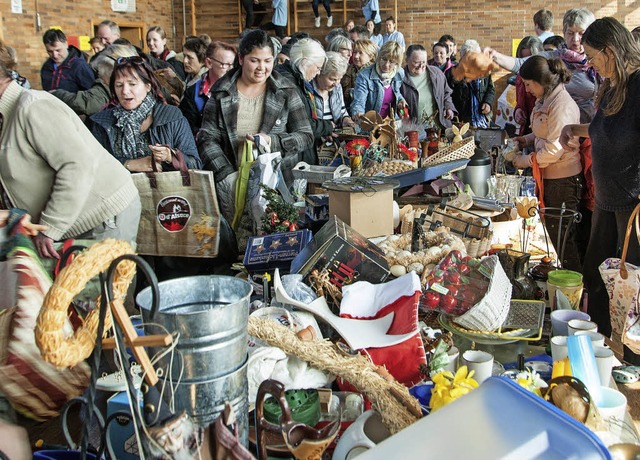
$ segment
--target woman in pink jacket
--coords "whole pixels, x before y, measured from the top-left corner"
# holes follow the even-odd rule
[[[569,210],[577,210],[584,186],[584,179],[579,152],[579,138],[574,137],[565,149],[560,143],[560,134],[564,125],[578,123],[580,119],[579,108],[563,85],[571,79],[571,73],[560,59],[549,59],[538,55],[530,58],[523,63],[519,73],[524,82],[526,91],[537,97],[531,117],[531,134],[513,139],[532,153],[516,156],[512,163],[518,168],[532,167],[538,185],[540,201],[544,201],[544,207],[561,208],[563,204]],[[579,271],[581,267],[577,254],[575,236],[572,231],[567,237],[562,264],[563,268]],[[556,250],[560,253],[560,245],[558,241],[558,220],[547,217],[545,224]],[[563,239],[566,228],[562,228],[561,239]]]

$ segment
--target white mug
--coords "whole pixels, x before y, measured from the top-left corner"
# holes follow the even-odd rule
[[[551,338],[551,351],[552,357],[554,362],[562,360],[568,357],[568,353],[567,338],[566,336],[555,336]]]
[[[597,332],[598,327],[596,323],[592,321],[583,320],[579,319],[573,319],[568,322],[568,336],[576,335],[574,334],[579,331],[588,332]]]
[[[492,375],[494,358],[490,353],[478,350],[468,350],[463,353],[462,358],[463,364],[466,365],[469,371],[475,371],[473,378],[480,384]]]
[[[612,374],[612,370],[614,358],[614,354],[612,350],[607,347],[599,346],[594,348],[594,353],[598,372],[602,386],[609,386]]]
[[[604,335],[598,332],[587,331],[579,330],[581,331],[576,331],[574,335],[585,335],[590,337],[592,344],[593,347],[604,347],[604,342],[605,338]]]
[[[449,359],[448,363],[445,367],[444,369],[450,371],[455,374],[456,371],[458,367],[459,351],[457,347],[451,347],[448,351],[448,359]]]

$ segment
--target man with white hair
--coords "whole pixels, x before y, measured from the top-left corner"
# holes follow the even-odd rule
[[[459,119],[464,122],[469,122],[471,126],[483,128],[489,127],[490,121],[490,115],[495,96],[495,89],[491,75],[473,80],[467,81],[464,79],[459,81],[455,78],[453,70],[457,67],[451,67],[446,73],[448,83],[452,90],[452,100],[458,112]],[[460,49],[461,60],[469,52],[482,52],[479,44],[476,40],[470,39],[464,42]]]
[[[118,25],[114,22],[109,20],[103,20],[98,26],[97,32],[97,36],[100,40],[104,46],[109,46],[120,37],[120,29]]]

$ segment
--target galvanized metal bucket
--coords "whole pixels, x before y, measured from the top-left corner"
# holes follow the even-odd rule
[[[175,383],[180,377],[182,381],[209,380],[229,374],[240,368],[246,360],[248,351],[248,333],[249,299],[253,288],[247,281],[227,276],[212,275],[179,278],[161,282],[158,285],[160,291],[158,311],[153,319],[149,318],[151,310],[152,296],[150,287],[145,289],[138,294],[136,301],[141,310],[145,323],[145,333],[150,334],[157,334],[166,332],[152,323],[160,324],[171,333],[179,331],[180,335],[174,356],[170,374]],[[167,354],[159,363],[159,367],[168,369],[171,362],[171,354]],[[159,350],[151,348],[149,353],[153,356]]]

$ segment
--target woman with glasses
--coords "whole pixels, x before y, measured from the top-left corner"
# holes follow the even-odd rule
[[[242,150],[247,139],[251,140],[257,135],[274,151],[282,152],[284,178],[290,184],[293,178],[291,170],[301,159],[300,153],[314,141],[306,108],[293,82],[273,71],[274,61],[274,44],[266,32],[257,29],[246,34],[238,46],[238,66],[226,75],[212,88],[211,97],[205,106],[202,125],[197,138],[200,155],[204,163],[204,169],[214,172],[218,198],[223,215],[231,222],[235,213],[235,189]]]
[[[357,75],[353,98],[350,109],[350,113],[356,120],[368,111],[373,110],[380,114],[383,118],[388,117],[393,109],[396,117],[400,117],[398,113],[407,106],[400,90],[404,76],[402,68],[404,54],[402,46],[394,41],[389,41],[381,47],[374,65],[367,67]]]
[[[586,58],[604,79],[597,97],[598,109],[590,124],[569,124],[562,130],[561,141],[565,146],[574,136],[589,137],[592,143],[593,176],[595,183],[595,203],[590,237],[583,266],[584,281],[589,293],[588,313],[598,325],[598,331],[609,337],[611,332],[608,295],[598,270],[599,265],[608,257],[616,257],[624,239],[628,220],[640,197],[640,156],[638,152],[640,137],[640,45],[626,27],[614,18],[607,17],[594,21],[581,37]],[[632,232],[626,261],[637,266],[640,262],[640,251],[636,237]],[[632,362],[639,365],[638,357],[634,356]],[[630,359],[625,351],[625,361]]]
[[[327,51],[336,52],[342,54],[348,62],[351,59],[353,51],[353,43],[350,38],[339,35],[333,38],[327,47]]]
[[[237,51],[235,46],[221,41],[214,41],[208,47],[205,63],[209,70],[193,85],[187,88],[180,104],[180,109],[187,120],[195,137],[202,123],[202,115],[204,111],[204,107],[211,95],[211,91],[214,84],[230,71],[234,66],[236,62]]]
[[[314,140],[301,154],[301,160],[313,165],[318,164],[316,148],[324,139],[331,135],[335,126],[331,121],[317,118],[315,98],[311,82],[320,72],[326,61],[326,53],[319,42],[311,38],[303,38],[295,43],[291,48],[289,55],[290,59],[284,63],[276,67],[276,71],[294,82],[305,105],[306,116],[312,129]]]
[[[522,79],[526,91],[535,97],[536,101],[531,114],[531,124],[532,132],[524,136],[514,138],[521,148],[527,148],[530,154],[516,156],[512,161],[516,168],[523,168],[533,167],[534,176],[538,185],[538,198],[543,201],[545,207],[560,208],[564,205],[567,210],[577,211],[585,183],[579,151],[579,140],[576,136],[566,142],[566,146],[560,145],[560,133],[565,125],[579,123],[580,117],[579,108],[564,86],[571,78],[571,73],[560,59],[547,59],[540,55],[536,55],[527,60],[522,66],[519,74]],[[576,244],[575,229],[571,228],[564,247],[564,258],[561,262],[563,268],[577,271],[581,270]],[[563,242],[558,240],[559,220],[547,215],[545,224],[554,247],[560,250]],[[567,231],[565,222],[561,234],[562,239]]]
[[[92,132],[98,141],[131,172],[151,172],[154,162],[158,170],[173,170],[172,161],[176,150],[181,151],[189,168],[198,169],[201,165],[192,133],[186,120],[177,107],[166,104],[160,90],[160,85],[152,69],[140,56],[118,59],[110,80],[110,90],[118,102],[115,106],[91,116]]]
[[[365,68],[371,65],[375,62],[378,52],[378,48],[374,42],[368,39],[359,39],[354,42],[353,47],[353,57],[352,61],[349,65],[346,72],[341,81],[345,103],[348,111],[353,100],[353,96],[357,75]]]

